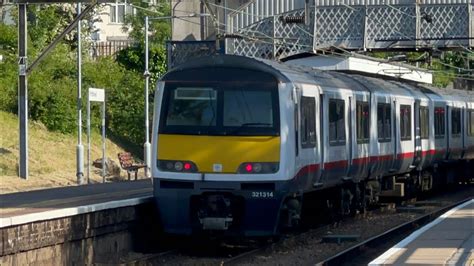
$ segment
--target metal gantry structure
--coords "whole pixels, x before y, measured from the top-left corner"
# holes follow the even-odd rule
[[[457,49],[471,50],[474,46],[474,0],[252,0],[236,9],[230,9],[222,4],[210,5],[216,9],[222,8],[228,12],[225,20],[220,21],[220,27],[225,26],[225,32],[220,37],[225,39],[225,53],[261,58],[278,60],[298,54],[341,49],[356,51],[401,51]],[[171,46],[171,60],[176,59],[169,65],[175,65],[196,54],[196,48],[189,43],[174,42]],[[194,46],[203,46],[197,42]]]

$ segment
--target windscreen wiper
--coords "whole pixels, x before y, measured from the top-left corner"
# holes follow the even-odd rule
[[[230,132],[230,135],[234,134],[240,131],[245,128],[255,126],[270,126],[273,124],[267,123],[246,123],[242,124],[238,127]]]

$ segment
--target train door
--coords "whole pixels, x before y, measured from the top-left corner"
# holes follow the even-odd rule
[[[420,153],[416,156],[420,156],[420,160],[416,166],[420,168],[424,168],[429,165],[430,165],[433,157],[434,152],[433,148],[434,144],[431,140],[432,133],[430,128],[434,128],[431,125],[432,121],[430,118],[430,114],[432,114],[433,107],[432,103],[426,101],[420,102],[418,114],[419,120],[419,132],[417,135],[417,141],[419,137],[420,149],[415,149]]]
[[[447,115],[446,116],[447,110],[446,112],[447,107],[444,102],[436,102],[434,106],[434,147],[435,151],[433,159],[434,162],[438,162],[446,159],[446,155],[448,147],[448,142],[447,129],[446,127],[447,123],[446,119]]]
[[[389,95],[377,95],[375,104],[376,128],[376,143],[373,147],[372,157],[374,173],[376,175],[386,175],[392,167],[396,147],[395,142],[393,139],[396,131],[393,129],[395,113],[392,110],[397,102],[393,101]]]
[[[349,114],[350,106],[349,101],[350,95],[348,92],[340,91],[335,92],[326,92],[323,97],[324,110],[325,110],[323,125],[324,143],[323,179],[329,185],[333,185],[341,182],[341,178],[347,178],[347,174],[349,166],[350,154],[349,147]]]
[[[366,93],[359,93],[355,93],[351,101],[351,106],[352,106],[350,114],[350,124],[351,133],[350,131],[351,153],[351,162],[348,176],[350,176],[357,180],[364,179],[369,175],[370,151],[370,98],[370,94]]]
[[[317,133],[317,125],[318,119],[316,115],[319,108],[318,104],[319,96],[319,91],[318,87],[309,85],[303,85],[299,103],[299,152],[297,158],[297,169],[303,169],[304,176],[299,177],[302,186],[307,187],[313,186],[313,185],[319,178],[320,161],[319,148],[319,137]]]
[[[467,136],[466,123],[467,111],[467,107],[465,103],[462,104],[461,122],[461,126],[462,130],[461,129],[462,137],[462,149],[461,158],[464,158],[464,156],[466,152],[466,144]]]
[[[422,161],[422,151],[421,130],[421,116],[420,118],[421,103],[420,99],[415,98],[414,107],[413,117],[414,121],[414,157],[412,161],[412,166],[414,167],[418,167]]]
[[[466,143],[466,153],[465,158],[468,159],[474,159],[474,103],[470,102],[467,107],[467,118],[466,116],[467,123],[466,134],[467,132]]]
[[[415,147],[419,148],[420,143],[416,143],[414,137],[415,127],[419,126],[416,118],[417,112],[415,108],[420,102],[416,103],[411,99],[399,98],[396,104],[396,108],[398,117],[396,124],[397,128],[396,132],[397,136],[395,143],[396,147],[396,160],[393,166],[393,171],[399,173],[408,172],[413,165],[415,153]]]
[[[449,110],[448,114],[449,120],[448,127],[449,145],[448,160],[456,160],[461,158],[462,146],[462,106],[457,102],[452,102],[452,106],[449,106]]]

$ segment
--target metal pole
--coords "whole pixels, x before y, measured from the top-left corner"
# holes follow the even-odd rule
[[[78,136],[78,143],[76,147],[76,170],[77,183],[80,185],[84,183],[84,148],[82,144],[82,82],[82,53],[81,30],[81,22],[79,19],[77,26],[77,37],[78,41],[77,54],[77,83],[78,81],[77,90],[77,114]],[[77,7],[77,13],[79,17],[81,10],[81,4],[82,3],[78,2]]]
[[[90,184],[90,165],[91,151],[90,124],[90,103],[89,94],[88,92],[87,101],[87,139],[88,143],[87,162],[87,183]]]
[[[105,152],[106,147],[105,138],[105,98],[102,105],[102,146],[102,179],[103,183],[105,183],[106,175],[106,171],[105,167],[106,167],[105,161],[106,157]]]
[[[18,99],[19,101],[18,105],[19,127],[20,154],[19,169],[19,175],[21,178],[28,179],[28,105],[27,74],[27,23],[26,4],[19,4],[19,21],[18,25],[19,39],[18,45],[19,65],[19,85],[18,91],[19,95]]]
[[[145,177],[148,177],[151,163],[151,146],[149,140],[149,79],[150,75],[149,70],[149,51],[148,36],[149,18],[147,15],[145,18],[145,70],[144,74],[145,78],[145,134],[144,153],[145,165],[146,163],[145,172]]]

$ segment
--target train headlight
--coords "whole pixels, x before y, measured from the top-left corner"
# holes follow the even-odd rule
[[[255,163],[253,166],[253,171],[256,173],[260,173],[262,170],[262,164],[258,163]]]
[[[175,162],[174,167],[175,170],[179,172],[183,170],[183,163],[178,161],[179,162]]]
[[[279,163],[275,162],[246,162],[242,164],[239,167],[237,172],[243,174],[263,174],[274,173],[278,172],[279,168]]]
[[[195,163],[190,161],[186,161],[166,160],[158,160],[158,169],[162,171],[175,172],[198,172],[198,169]]]

